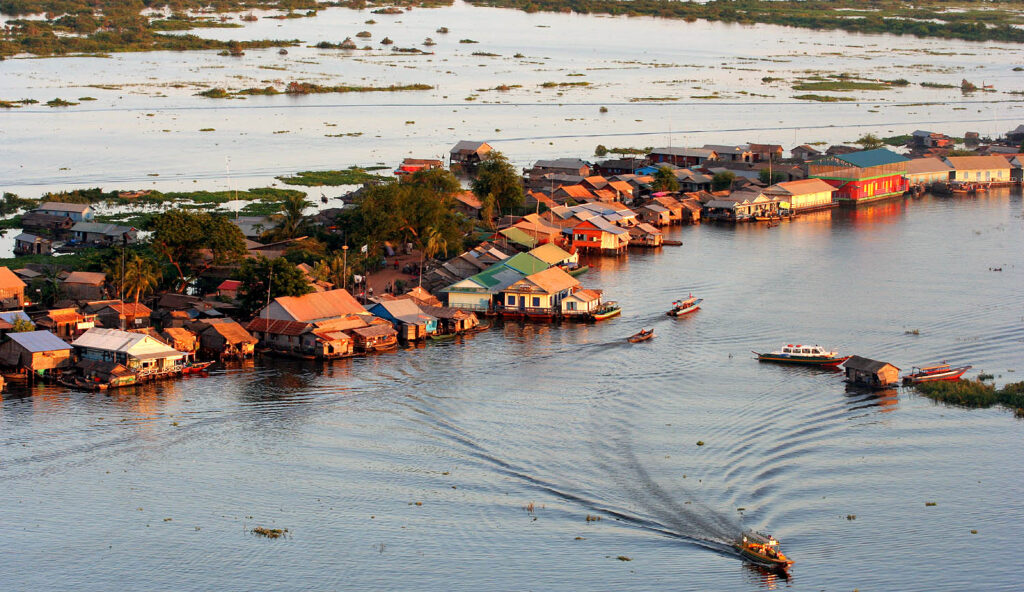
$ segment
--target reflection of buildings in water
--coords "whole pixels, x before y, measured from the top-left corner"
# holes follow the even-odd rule
[[[111,390],[107,392],[109,400],[119,408],[138,414],[141,418],[156,419],[166,407],[168,403],[174,402],[180,399],[181,395],[178,388],[177,380],[171,381],[150,382]],[[180,380],[188,380],[184,378]]]
[[[871,222],[877,222],[889,218],[893,218],[902,214],[905,210],[905,200],[901,197],[896,198],[891,198],[875,203],[865,204],[850,208],[848,216],[851,221],[857,224]]]
[[[867,407],[879,407],[879,412],[886,413],[891,412],[897,409],[899,404],[898,392],[898,388],[892,388],[873,390],[864,387],[860,387],[847,384],[846,389],[848,403],[858,408]]]

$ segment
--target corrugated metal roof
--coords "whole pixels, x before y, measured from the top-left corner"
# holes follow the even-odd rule
[[[0,312],[0,319],[12,324],[17,320],[21,320],[31,322],[31,318],[22,310],[16,311]]]
[[[6,266],[2,266],[0,269],[0,289],[23,288],[27,285],[19,278]]]
[[[533,274],[548,268],[551,265],[528,253],[519,253],[501,262],[500,264],[515,270],[526,275]]]
[[[33,353],[40,352],[60,350],[70,350],[72,347],[52,333],[40,330],[36,331],[16,333],[9,333],[8,337],[25,349]]]
[[[844,367],[869,372],[876,372],[882,369],[886,366],[891,366],[891,364],[884,362],[866,358],[860,356],[854,355],[844,362]],[[892,366],[898,370],[900,369],[898,367]]]
[[[511,227],[499,231],[499,234],[514,242],[527,247],[534,247],[537,243],[537,238],[517,227]]]
[[[524,280],[535,284],[546,292],[552,294],[581,285],[578,281],[559,267],[552,267],[528,276]]]
[[[1007,159],[1002,156],[967,156],[963,157],[947,157],[947,161],[951,164],[953,168],[959,171],[968,170],[992,170],[1007,169],[1011,168]]]
[[[129,332],[116,329],[91,328],[76,339],[72,344],[73,346],[110,351],[116,351],[128,353],[136,357],[153,354],[164,355],[171,355],[180,353],[146,334]]]
[[[68,212],[85,213],[92,207],[88,204],[58,202],[45,202],[38,207],[37,210]]]
[[[278,297],[274,301],[293,318],[287,320],[307,322],[352,314],[367,314],[366,310],[346,289],[337,289],[324,292],[317,292],[295,297]]]
[[[563,261],[572,257],[572,255],[551,242],[537,247],[528,253],[549,265],[555,265]]]
[[[75,284],[101,285],[105,282],[106,274],[99,272],[95,272],[73,271],[63,281],[64,283]]]
[[[857,167],[863,168],[905,162],[909,161],[909,159],[884,148],[860,151],[840,155],[833,157]]]
[[[78,232],[98,234],[102,234],[108,236],[119,236],[131,230],[131,227],[105,223],[83,222],[78,222],[70,229],[74,232]]]

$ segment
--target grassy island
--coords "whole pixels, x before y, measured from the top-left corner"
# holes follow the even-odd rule
[[[1001,389],[996,389],[994,385],[984,383],[980,380],[963,380],[948,382],[929,382],[915,385],[916,389],[923,395],[936,401],[959,406],[974,408],[987,408],[997,404],[1014,410],[1017,415],[1024,415],[1024,382],[1020,382],[1008,384]]]
[[[599,14],[675,18],[692,22],[698,19],[716,22],[747,24],[763,23],[819,30],[841,30],[854,33],[882,33],[974,41],[996,41],[1024,43],[1024,30],[1014,25],[1024,25],[1024,15],[1018,9],[1018,0],[962,0],[958,1],[924,0],[912,4],[894,0],[714,0],[702,3],[667,0],[469,0],[470,4],[517,9],[529,12],[574,12],[584,14]]]

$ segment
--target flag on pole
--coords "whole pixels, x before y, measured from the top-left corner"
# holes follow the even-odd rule
[[[368,245],[364,244],[360,249],[361,253],[365,253],[364,254],[368,252]]]

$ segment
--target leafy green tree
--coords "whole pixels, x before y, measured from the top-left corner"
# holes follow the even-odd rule
[[[427,228],[421,249],[421,260],[419,272],[419,286],[422,286],[423,269],[426,258],[432,258],[438,253],[443,251],[447,256],[448,248],[448,244],[443,232],[435,227]]]
[[[603,157],[607,155],[610,150],[602,144],[600,144],[595,147],[594,155],[598,157]]]
[[[441,198],[451,197],[462,190],[460,182],[450,171],[443,169],[423,169],[405,177],[402,182],[425,188],[432,192]]]
[[[655,172],[652,186],[655,191],[678,191],[680,186],[677,178],[672,168],[667,166],[662,166]]]
[[[131,297],[137,305],[141,296],[155,290],[162,278],[162,274],[158,262],[133,254],[130,260],[125,263],[123,280],[125,295]]]
[[[770,171],[767,169],[760,169],[758,176],[760,181],[769,185],[786,181],[787,176],[785,173],[777,171],[768,172]]]
[[[16,333],[35,331],[35,325],[31,321],[20,318],[16,318],[12,324],[12,329],[9,331]]]
[[[319,281],[330,282],[336,287],[342,287],[346,285],[345,276],[347,272],[344,258],[342,255],[336,254],[329,259],[325,259],[321,260],[315,264],[312,273],[313,277]]]
[[[175,269],[178,275],[178,292],[183,291],[192,279],[214,265],[223,265],[238,261],[245,253],[245,239],[240,229],[223,216],[211,213],[172,209],[155,216],[146,227],[153,231],[152,248],[160,256],[165,258]]]
[[[868,150],[880,148],[884,146],[884,141],[873,134],[868,133],[854,142],[865,150]]]
[[[305,209],[313,205],[301,194],[290,195],[282,202],[280,211],[272,217],[277,225],[268,233],[274,240],[281,240],[299,237],[303,233],[306,223]]]
[[[465,232],[465,219],[453,210],[451,197],[439,195],[427,186],[408,183],[390,183],[368,189],[356,208],[343,214],[342,221],[350,244],[368,244],[372,250],[385,242],[413,243],[422,249],[425,245],[428,228],[435,228],[442,234],[447,244],[458,244]]]
[[[712,179],[712,191],[720,191],[730,189],[735,179],[735,174],[731,171],[722,171],[714,175]]]
[[[243,283],[239,292],[240,307],[244,313],[251,315],[267,304],[269,291],[269,299],[285,296],[299,296],[312,292],[313,289],[306,277],[297,266],[282,258],[270,260],[263,256],[251,259],[245,259],[236,277]]]
[[[522,179],[515,168],[500,151],[492,151],[477,167],[477,176],[472,185],[472,190],[482,201],[488,196],[492,196],[495,204],[499,211],[510,211],[514,208],[520,206],[524,200],[524,193]]]

